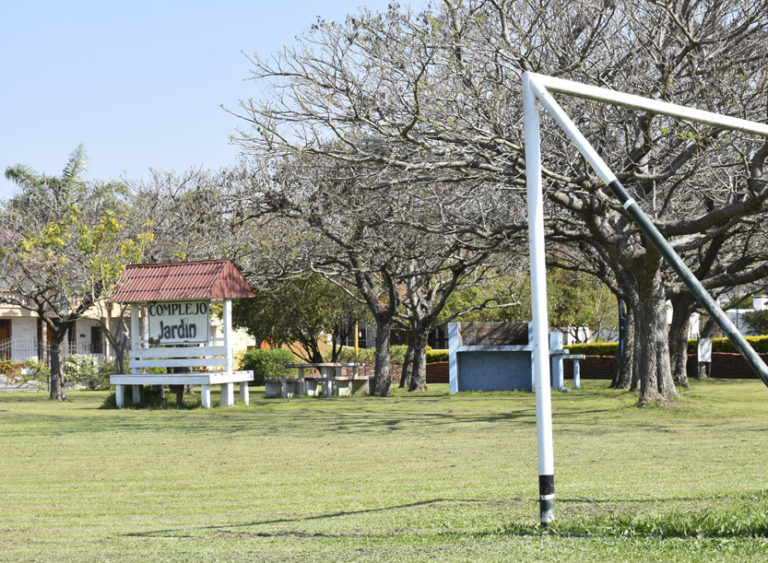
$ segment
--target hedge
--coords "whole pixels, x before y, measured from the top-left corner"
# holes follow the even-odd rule
[[[602,342],[600,343],[574,344],[565,346],[571,353],[578,354],[603,356],[616,355],[618,347],[618,342]],[[738,353],[738,351],[733,345],[728,338],[712,338],[712,351],[719,353]],[[747,336],[745,340],[759,353],[768,353],[768,336]],[[688,342],[687,354],[697,354],[698,339],[690,339]]]
[[[449,361],[449,350],[429,350],[428,349],[426,363],[439,362],[444,362]]]
[[[723,353],[738,353],[738,351],[733,345],[728,338],[712,338],[712,351]],[[749,336],[745,337],[747,341],[754,349],[757,353],[768,353],[768,336],[763,335],[759,336]],[[697,352],[698,340],[689,340],[688,345],[688,353],[693,354]]]
[[[571,352],[569,353],[577,354],[603,356],[615,356],[618,349],[618,342],[599,342],[597,343],[584,343],[567,345],[563,347]]]
[[[395,345],[390,347],[390,356],[392,364],[403,364],[407,348],[405,345]],[[375,348],[360,348],[358,351],[357,361],[369,365],[375,364]],[[427,363],[435,362],[448,361],[448,350],[435,350],[427,349]],[[354,349],[350,347],[344,347],[339,355],[339,362],[355,362]]]

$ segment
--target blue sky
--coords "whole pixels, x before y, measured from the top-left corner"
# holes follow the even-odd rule
[[[241,52],[267,55],[294,41],[320,16],[337,20],[365,5],[372,10],[384,10],[390,0],[336,0],[326,3],[297,0],[269,1],[223,0],[195,1],[133,0],[129,2],[73,0],[69,2],[28,0],[1,2],[0,20],[0,171],[21,162],[44,174],[59,176],[71,152],[82,142],[88,155],[88,179],[147,178],[150,168],[180,172],[191,167],[218,168],[236,162],[238,149],[228,142],[239,121],[219,108],[221,104],[235,110],[239,99],[259,96],[254,83],[247,80],[250,65]],[[0,182],[0,199],[11,197],[17,188],[2,175]]]

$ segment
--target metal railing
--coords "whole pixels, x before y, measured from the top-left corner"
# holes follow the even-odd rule
[[[5,360],[11,359],[21,361],[31,360],[42,361],[48,363],[50,360],[50,345],[46,344],[41,346],[37,338],[11,338],[10,339],[0,340],[0,359]],[[97,357],[97,361],[103,361],[105,354],[104,345],[98,346],[98,349],[88,343],[84,344],[72,344],[66,343],[62,345],[62,356],[66,357],[73,354],[93,355]]]

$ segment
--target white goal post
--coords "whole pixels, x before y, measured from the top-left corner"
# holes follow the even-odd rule
[[[768,386],[768,368],[711,296],[707,292],[619,181],[616,176],[553,97],[553,92],[682,119],[689,120],[768,137],[768,125],[687,107],[558,78],[526,72],[523,76],[524,129],[533,319],[533,340],[537,423],[540,504],[541,525],[548,526],[555,518],[554,474],[548,336],[549,325],[547,307],[543,200],[538,103],[550,113],[569,138],[623,205],[629,215],[689,288],[698,301],[717,322],[758,376]]]

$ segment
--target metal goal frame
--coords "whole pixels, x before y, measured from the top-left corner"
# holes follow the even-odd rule
[[[541,526],[548,526],[555,518],[555,500],[548,320],[546,282],[543,197],[541,167],[539,105],[547,110],[602,180],[620,201],[628,214],[687,286],[700,304],[715,320],[761,380],[768,386],[768,368],[762,360],[634,200],[609,167],[554,98],[553,93],[588,99],[614,105],[768,137],[768,124],[755,122],[549,76],[525,72],[523,78],[524,131],[533,321],[533,362],[536,399],[540,508]]]

